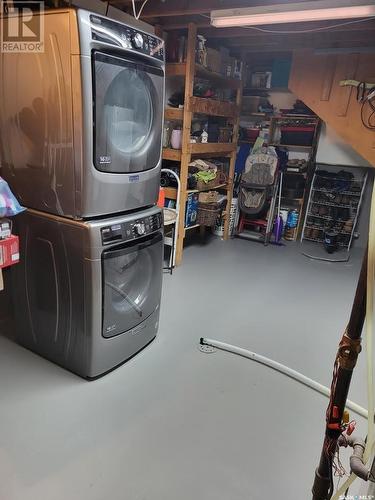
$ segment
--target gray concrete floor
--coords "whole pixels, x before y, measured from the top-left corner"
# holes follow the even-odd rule
[[[217,239],[207,245],[187,247],[183,264],[172,276],[165,275],[160,331],[157,339],[139,355],[102,379],[88,383],[15,344],[7,337],[0,337],[0,500],[192,500],[256,500],[264,498],[287,500],[307,500],[321,445],[327,399],[266,367],[228,353],[201,354],[198,349],[199,337],[207,336],[248,348],[286,364],[325,384],[329,384],[337,343],[347,320],[360,265],[361,252],[357,250],[347,265],[311,261],[299,254],[298,246],[268,247],[242,240],[223,242]],[[366,405],[363,356],[354,377],[350,398],[361,404]],[[364,424],[358,417],[360,434],[366,431]]]

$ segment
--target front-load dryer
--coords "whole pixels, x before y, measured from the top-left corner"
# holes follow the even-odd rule
[[[44,12],[44,53],[0,53],[0,150],[1,172],[22,204],[33,209],[75,219],[84,219],[136,210],[155,204],[158,196],[161,159],[163,110],[164,106],[164,45],[161,39],[124,24],[84,10],[62,9]]]
[[[162,277],[162,255],[163,251],[162,218],[160,209],[154,207],[135,214],[88,222],[82,222],[30,210],[18,216],[17,227],[20,237],[22,258],[20,264],[12,268],[14,302],[17,310],[16,321],[16,335],[19,343],[46,358],[86,378],[94,378],[104,374],[133,356],[155,338],[158,327]]]

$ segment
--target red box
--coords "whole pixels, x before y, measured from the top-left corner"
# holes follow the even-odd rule
[[[5,268],[18,263],[19,261],[19,240],[18,236],[12,235],[4,240],[0,240],[0,269]]]

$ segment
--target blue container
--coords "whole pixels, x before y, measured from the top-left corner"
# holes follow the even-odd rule
[[[298,210],[294,209],[289,211],[287,219],[286,227],[291,229],[292,228],[296,228],[298,224],[299,216],[299,214]]]

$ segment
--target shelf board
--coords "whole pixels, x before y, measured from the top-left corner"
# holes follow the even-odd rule
[[[302,114],[294,113],[286,113],[284,114],[282,113],[274,117],[278,120],[293,119],[299,118],[315,120],[316,124],[319,120],[319,116],[312,114],[306,114],[300,113]]]
[[[218,73],[213,72],[202,66],[198,64],[195,64],[195,76],[213,81],[219,86],[224,87],[235,89],[239,89],[241,86],[241,80],[234,79],[226,77]],[[166,76],[186,76],[186,63],[184,62],[182,63],[166,63]]]
[[[332,202],[319,201],[311,200],[311,204],[323,206],[333,207],[337,208],[352,209],[353,211],[357,211],[358,207],[358,202],[356,206],[351,205],[339,204]]]
[[[196,63],[195,68],[195,72],[196,76],[203,78],[209,79],[215,81],[216,84],[220,84],[221,86],[230,88],[235,89],[239,89],[242,85],[241,80],[229,78],[219,73],[213,72],[202,66]]]
[[[187,190],[187,193],[196,193],[208,191],[219,189],[227,188],[228,186],[229,185],[227,183],[219,184],[219,185],[209,187],[202,189],[195,189]]]
[[[292,201],[300,202],[300,203],[304,201],[304,198],[296,198],[285,196],[283,196],[280,198]]]
[[[273,143],[269,145],[275,147],[282,147],[290,149],[296,149],[309,151],[311,150],[313,146],[292,145],[290,145],[277,143]]]
[[[311,229],[315,229],[321,231],[323,231],[327,228],[315,226],[314,225],[310,225],[306,224],[305,229],[307,228]],[[338,231],[334,230],[336,232],[341,235],[347,236],[349,237],[351,236],[351,232],[342,231]]]
[[[315,238],[303,236],[303,239],[309,241],[311,241],[319,243],[324,243],[324,240],[319,238]],[[337,245],[341,247],[347,248],[348,246],[349,245],[342,242],[338,242]]]
[[[288,170],[284,171],[284,174],[295,175],[301,175],[305,177],[306,177],[307,173],[306,171],[303,172],[299,171],[295,171],[286,169]]]
[[[190,143],[189,146],[189,152],[195,155],[200,154],[227,155],[237,150],[237,143]]]
[[[164,115],[165,119],[170,120],[183,120],[184,110],[183,108],[179,108],[167,107],[166,109],[165,107]]]
[[[177,198],[177,188],[169,187],[165,187],[163,188],[164,190],[165,198],[172,199],[172,200],[176,200]]]
[[[264,87],[244,87],[243,91],[244,93],[248,91],[256,91],[269,92],[273,89],[265,87]],[[244,95],[244,97],[250,97],[245,95]]]
[[[200,226],[200,224],[194,224],[196,225],[185,227],[184,229],[186,230],[184,231],[196,228]]]
[[[193,193],[197,193],[214,190],[227,188],[229,184],[225,183],[223,183],[218,185],[209,187],[202,189],[190,189],[186,190],[187,195],[188,194]],[[172,199],[174,200],[177,199],[177,188],[169,187],[165,187],[164,190],[165,198]]]
[[[181,150],[178,150],[170,148],[163,148],[162,157],[165,160],[181,161]]]
[[[361,195],[361,193],[356,191],[355,192],[349,191],[338,191],[334,189],[328,189],[312,188],[312,192],[313,191],[328,193],[336,193],[342,195],[353,196],[360,197]]]
[[[189,98],[188,108],[190,112],[203,114],[213,116],[219,116],[231,118],[236,118],[239,114],[239,109],[237,105],[233,103],[226,101],[222,101],[215,99],[209,98],[205,98],[193,96]]]
[[[186,74],[186,63],[167,63],[166,66],[166,76],[185,76]]]
[[[240,113],[240,117],[247,117],[251,116],[260,117],[267,117],[271,118],[272,116],[272,114],[263,112],[249,112],[243,111],[245,112]]]

